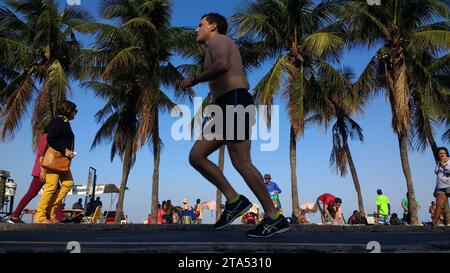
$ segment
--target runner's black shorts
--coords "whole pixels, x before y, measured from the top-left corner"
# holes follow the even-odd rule
[[[218,115],[217,113],[211,113],[212,119],[209,123],[210,131],[214,134],[214,138],[220,140],[224,140],[227,142],[239,142],[251,139],[251,127],[256,123],[256,109],[253,96],[246,90],[248,89],[234,89],[227,92],[218,98],[213,104],[219,107],[222,111],[222,115]],[[227,113],[227,109],[232,111]]]

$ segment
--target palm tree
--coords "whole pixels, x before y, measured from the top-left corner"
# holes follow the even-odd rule
[[[362,129],[355,120],[350,117],[350,114],[340,107],[336,106],[335,114],[336,118],[336,122],[333,126],[333,150],[330,159],[330,163],[335,165],[337,170],[339,169],[341,176],[346,176],[347,172],[346,167],[347,160],[350,169],[356,192],[357,192],[358,204],[361,215],[365,216],[365,212],[364,207],[360,184],[353,159],[350,150],[348,142],[348,138],[354,139],[356,138],[363,143],[364,137],[363,139]]]
[[[285,101],[291,124],[290,131],[290,158],[292,201],[292,207],[295,214],[299,213],[296,166],[296,142],[303,133],[305,122],[305,116],[308,111],[308,101],[304,100],[306,93],[313,91],[306,89],[317,59],[332,59],[338,56],[344,43],[338,23],[330,24],[335,18],[333,14],[337,11],[337,1],[323,1],[318,4],[311,0],[256,0],[254,1],[245,1],[242,7],[232,16],[232,20],[236,25],[235,30],[239,36],[248,37],[257,41],[264,57],[274,59],[275,63],[266,75],[261,80],[254,89],[254,93],[261,104],[267,105],[269,110],[275,97],[280,93]],[[266,112],[266,120],[270,127],[270,111]]]
[[[348,163],[357,195],[359,210],[362,215],[365,215],[364,207],[360,184],[356,169],[348,142],[349,138],[353,140],[356,139],[363,142],[364,138],[362,133],[362,129],[356,121],[352,117],[354,113],[362,113],[364,104],[367,100],[367,94],[359,94],[356,89],[352,86],[351,81],[354,75],[350,68],[345,68],[341,71],[337,70],[330,66],[327,66],[317,72],[317,84],[322,90],[316,98],[312,98],[316,103],[312,111],[314,114],[307,121],[317,122],[323,124],[327,127],[334,121],[332,128],[332,134],[333,146],[330,158],[330,165],[335,167],[337,174],[339,171],[342,177],[347,176],[347,165]]]
[[[194,40],[193,32],[186,28],[170,27],[171,11],[171,2],[167,0],[115,0],[102,2],[102,14],[104,18],[117,21],[118,25],[95,23],[81,25],[77,27],[77,31],[97,34],[96,49],[85,51],[79,63],[85,68],[80,72],[79,77],[84,78],[100,79],[113,82],[118,86],[123,86],[124,90],[130,90],[139,102],[130,118],[137,119],[138,123],[135,128],[137,136],[137,144],[140,148],[148,142],[152,147],[154,162],[151,205],[152,223],[156,223],[159,180],[159,168],[162,143],[159,134],[159,117],[160,111],[174,109],[175,103],[159,88],[164,87],[172,88],[175,92],[175,98],[183,99],[187,97],[191,99],[193,95],[192,89],[180,90],[177,83],[182,79],[182,75],[179,71],[170,61],[170,57],[175,54],[187,55],[197,49]],[[118,203],[118,211],[121,212],[122,205]],[[122,142],[121,146],[125,147],[126,142]],[[123,175],[127,175],[125,168]],[[110,107],[105,109],[110,112]]]
[[[359,1],[349,1],[341,10],[342,19],[348,23],[349,29],[348,36],[352,46],[365,45],[374,46],[381,42],[382,46],[371,60],[358,81],[357,86],[367,90],[384,89],[391,105],[392,117],[392,127],[397,135],[403,172],[406,180],[412,224],[418,224],[417,211],[414,203],[415,197],[412,177],[408,159],[408,137],[411,127],[411,92],[409,84],[407,60],[413,58],[416,53],[429,52],[437,52],[450,49],[450,34],[448,22],[439,20],[446,20],[450,19],[450,13],[448,5],[441,1],[428,0],[424,1],[390,0],[386,1],[381,6],[368,6],[365,0]]]
[[[19,129],[24,115],[32,103],[32,122],[33,144],[35,148],[39,137],[50,120],[54,117],[58,103],[70,95],[70,89],[69,78],[73,76],[72,62],[79,55],[80,45],[74,34],[74,28],[79,25],[88,22],[89,16],[81,7],[67,6],[61,11],[55,0],[4,0],[5,6],[0,8],[0,42],[1,72],[3,80],[0,86],[0,94],[2,107],[0,115],[0,138],[3,140],[14,135]]]
[[[123,163],[120,190],[116,210],[116,223],[120,223],[123,215],[123,202],[129,174],[135,159],[138,148],[138,143],[143,142],[139,138],[137,130],[139,126],[138,116],[139,104],[138,106],[140,96],[135,96],[138,91],[129,84],[121,86],[120,83],[110,82],[112,83],[102,82],[90,81],[83,83],[83,86],[94,90],[97,96],[101,97],[107,101],[105,106],[97,112],[96,119],[98,123],[103,122],[94,139],[91,149],[106,141],[112,142],[110,158],[112,162],[116,155],[119,155]]]

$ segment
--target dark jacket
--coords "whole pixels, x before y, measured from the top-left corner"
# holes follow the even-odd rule
[[[69,122],[64,121],[63,117],[58,116],[52,120],[49,124],[47,128],[48,133],[47,138],[48,145],[53,148],[64,154],[66,149],[73,151],[74,149],[74,144],[75,138],[73,133]]]

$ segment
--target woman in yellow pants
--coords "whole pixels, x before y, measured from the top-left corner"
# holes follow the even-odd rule
[[[54,223],[58,222],[54,219],[55,209],[61,202],[72,188],[74,183],[70,169],[68,172],[54,172],[47,169],[45,187],[36,212],[36,223]],[[70,125],[69,120],[73,120],[77,112],[76,105],[69,101],[65,100],[59,104],[57,114],[59,115],[50,122],[47,128],[48,133],[47,138],[48,145],[54,149],[64,154],[71,159],[75,156],[74,147],[74,142],[75,138]],[[58,181],[61,181],[61,187],[58,191]]]

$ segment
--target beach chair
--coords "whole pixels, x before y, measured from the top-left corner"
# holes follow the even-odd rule
[[[97,223],[99,220],[101,213],[101,206],[97,206],[94,213],[90,216],[83,217],[82,223],[87,224]]]

